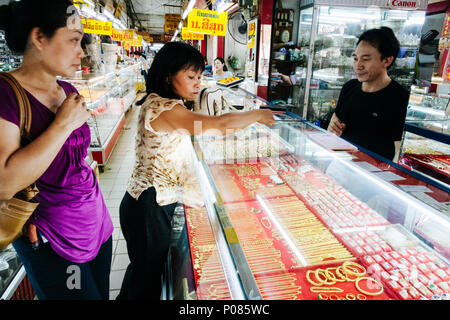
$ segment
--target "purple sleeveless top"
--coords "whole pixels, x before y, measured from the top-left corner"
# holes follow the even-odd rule
[[[102,244],[108,240],[113,231],[113,224],[106,206],[94,172],[85,160],[91,139],[89,125],[85,123],[70,135],[49,167],[36,182],[39,192],[37,198],[39,205],[33,214],[31,220],[48,240],[53,250],[64,259],[77,263],[87,262],[95,258]],[[55,114],[28,92],[32,113],[31,137],[35,139],[46,130],[55,118]],[[18,126],[19,122],[17,103],[13,92],[9,86],[4,80],[0,79],[0,117]],[[67,95],[77,91],[69,82],[57,81]]]

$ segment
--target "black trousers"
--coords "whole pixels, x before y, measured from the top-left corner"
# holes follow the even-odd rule
[[[171,222],[176,205],[176,203],[164,206],[159,206],[156,201],[156,190],[152,187],[142,193],[137,201],[127,192],[124,196],[120,205],[120,221],[122,232],[127,243],[127,248],[130,261],[126,271],[119,295],[117,296],[117,300],[135,300],[139,299],[156,300],[160,300],[161,288],[161,277],[167,257],[170,242]]]
[[[101,247],[96,257],[91,261],[84,263],[74,263],[63,258],[54,252],[49,243],[41,244],[37,250],[33,250],[27,237],[22,236],[13,242],[13,246],[18,254],[25,268],[27,275],[36,294],[39,300],[109,300],[110,273],[112,254],[112,237],[109,238]]]

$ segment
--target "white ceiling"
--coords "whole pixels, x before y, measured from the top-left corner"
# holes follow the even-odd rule
[[[153,14],[163,15],[167,13],[172,13],[179,14],[181,11],[181,6],[183,2],[183,0],[132,0],[133,5],[136,13]],[[180,7],[170,7],[172,6],[180,6]]]
[[[136,12],[144,28],[146,28],[150,33],[155,34],[162,34],[164,30],[164,14],[181,14],[181,7],[183,3],[183,0],[132,0],[135,12]]]

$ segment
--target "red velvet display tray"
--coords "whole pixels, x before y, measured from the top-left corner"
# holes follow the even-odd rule
[[[191,208],[185,205],[185,213],[187,230],[194,275],[194,279],[196,286],[198,299],[231,299],[228,291],[224,292],[223,287],[227,283],[218,254],[213,233],[211,229],[205,208]]]
[[[287,196],[295,194],[286,184],[278,185],[269,178],[277,173],[264,162],[260,161],[255,163],[233,164],[214,164],[209,166],[210,170],[222,199],[225,203],[232,202],[247,201],[254,200],[257,194],[263,197],[267,198],[279,196]]]
[[[450,155],[434,155],[412,154],[404,154],[403,157],[408,160],[407,164],[412,165],[408,163],[411,162],[412,164],[416,163],[441,174],[450,179]]]
[[[230,203],[225,205],[251,269],[254,274],[262,274],[278,272],[289,272],[303,266],[307,265],[331,262],[337,259],[327,252],[317,257],[312,257],[304,250],[305,246],[312,246],[305,239],[309,239],[306,235],[302,237],[298,234],[304,230],[300,227],[289,225],[285,219],[286,209],[279,207],[288,205],[298,212],[298,216],[309,216],[316,219],[314,224],[322,229],[321,234],[329,245],[333,244],[333,248],[341,248],[341,244],[327,228],[304,205],[297,197],[293,196],[267,200],[263,203],[256,201],[237,203]],[[346,254],[345,259],[354,257],[344,248]],[[270,263],[273,267],[269,267],[267,263],[262,263],[261,258]],[[292,244],[286,243],[286,238],[292,239]],[[315,248],[322,248],[319,240]],[[272,217],[267,213],[267,209],[271,211]],[[261,252],[264,256],[258,256]]]
[[[382,281],[398,299],[406,299],[410,300],[423,298],[432,299],[433,294],[441,294],[445,292],[439,285],[443,285],[442,282],[446,282],[450,289],[450,267],[439,258],[432,251],[420,246],[415,246],[407,248],[395,249],[380,237],[376,231],[361,231],[357,232],[345,233],[336,235],[349,249],[352,253],[356,255],[364,266],[367,268],[367,272],[376,278]],[[415,288],[420,288],[420,284],[424,284],[428,288],[422,292],[418,291],[416,296],[411,295]],[[406,297],[401,295],[400,293],[404,288],[409,296]]]
[[[382,281],[383,291],[379,294],[373,296],[359,291],[356,287],[354,281],[337,282],[331,285],[321,285],[320,288],[324,288],[325,291],[329,288],[340,288],[342,292],[311,292],[312,284],[307,281],[306,274],[310,270],[333,268],[340,266],[342,262],[320,266],[306,267],[291,271],[287,271],[261,275],[254,275],[257,284],[263,299],[268,300],[386,300],[398,298],[394,291]],[[230,299],[228,288],[225,281],[200,283],[197,288],[197,292],[199,299]],[[373,284],[362,279],[359,283],[360,288],[369,292],[374,292],[379,290],[379,286],[370,287],[366,284]],[[379,281],[376,277],[370,276],[366,273],[362,277],[370,277]],[[315,281],[314,275],[309,276]],[[352,280],[356,277],[351,276]]]
[[[336,228],[359,227],[387,225],[390,224],[387,220],[333,181],[322,172],[314,168],[306,161],[299,156],[291,155],[279,157],[283,163],[285,168],[277,172],[281,177],[293,190],[298,196],[326,225],[332,229]],[[333,195],[327,200],[322,200],[328,195]],[[310,194],[316,194],[314,199]],[[294,185],[295,182],[299,182],[299,185]]]
[[[314,271],[317,269],[335,268],[343,264],[341,263],[343,262],[311,267],[302,268],[295,273],[300,282],[302,289],[302,299],[309,300],[319,300],[319,294],[321,294],[323,299],[324,294],[329,298],[325,300],[330,300],[330,296],[333,294],[340,298],[344,298],[349,293],[354,295],[357,301],[357,294],[363,294],[365,298],[359,297],[363,300],[384,300],[395,299],[396,297],[392,290],[383,284],[383,292],[380,294],[372,296],[360,292],[356,287],[354,281],[337,282],[331,285],[322,285],[319,287],[324,288],[335,287],[343,290],[343,292],[335,293],[315,293],[309,289],[314,286],[308,281],[306,277],[308,270]],[[379,290],[379,286],[368,288],[366,280],[361,280],[359,283],[361,289],[370,292],[375,292]],[[375,277],[371,277],[366,273],[360,277],[370,277],[379,280]],[[311,280],[316,281],[315,275],[310,275]],[[331,300],[338,300],[334,295]],[[358,259],[355,263],[362,264]],[[354,280],[355,276],[349,276]]]

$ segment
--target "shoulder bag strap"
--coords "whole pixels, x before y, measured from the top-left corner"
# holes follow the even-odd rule
[[[32,116],[30,103],[26,93],[22,86],[18,82],[13,76],[8,73],[4,73],[0,72],[0,78],[4,79],[10,86],[14,93],[16,98],[19,111],[19,127],[20,131],[21,143],[22,148],[32,141],[30,133]],[[39,191],[34,182],[30,186],[18,192],[15,196],[16,197],[21,200],[36,202],[34,198]]]
[[[32,121],[31,112],[31,108],[29,100],[25,91],[22,87],[14,77],[8,73],[0,73],[0,77],[6,81],[10,85],[15,95],[17,101],[19,112],[19,122],[20,134],[21,138],[24,138],[29,141],[32,139],[30,139],[31,119]]]

